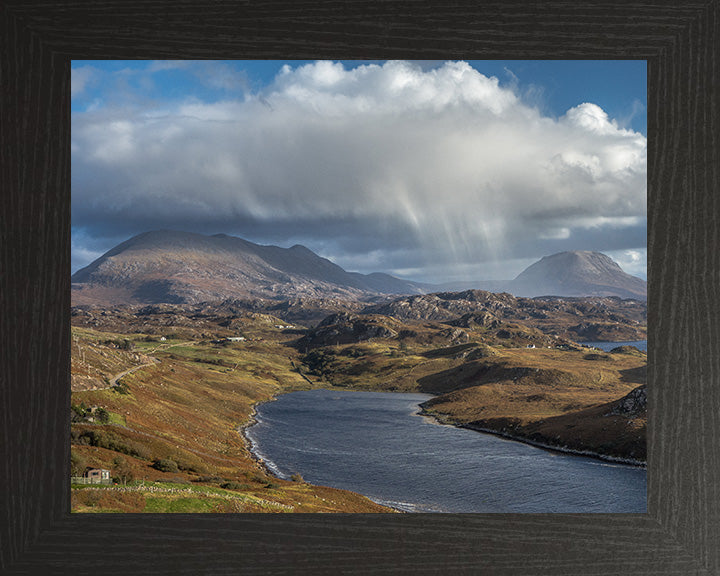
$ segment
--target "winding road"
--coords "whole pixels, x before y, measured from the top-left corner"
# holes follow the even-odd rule
[[[161,361],[155,358],[151,358],[151,362],[139,365],[114,375],[109,381],[109,386],[103,389],[110,388],[116,386],[119,380],[126,375],[135,371],[142,368],[153,365]]]
[[[150,357],[151,362],[138,365],[114,375],[110,378],[108,386],[100,388],[94,388],[94,390],[103,390],[112,388],[117,386],[119,380],[128,374],[145,367],[154,365],[161,362],[158,358]],[[182,342],[174,344],[161,345],[147,352],[149,353],[153,353],[159,350],[166,350],[174,346],[187,345],[194,345],[197,343],[190,341],[188,342]]]

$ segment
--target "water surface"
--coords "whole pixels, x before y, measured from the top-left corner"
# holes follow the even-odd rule
[[[640,341],[631,341],[609,342],[582,342],[583,345],[599,348],[604,351],[609,351],[616,347],[625,345],[634,346],[640,350],[647,351],[647,340]]]
[[[277,400],[258,407],[257,424],[248,429],[247,433],[255,451],[275,474],[285,479],[298,472],[310,483],[348,489],[366,495],[374,501],[408,511],[421,512],[625,512],[645,513],[646,509],[646,473],[645,469],[549,451],[475,431],[437,424],[429,418],[418,415],[418,404],[432,397],[425,394],[412,394],[313,390],[280,395]]]

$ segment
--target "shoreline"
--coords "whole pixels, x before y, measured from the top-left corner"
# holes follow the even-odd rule
[[[251,412],[248,419],[245,423],[238,426],[237,430],[243,438],[247,449],[252,459],[268,474],[274,477],[282,480],[286,480],[275,473],[261,457],[254,450],[255,445],[252,439],[248,435],[248,429],[258,423],[257,417],[257,407],[267,403],[273,402],[277,400],[277,395],[273,395],[269,399],[256,402],[251,405]]]
[[[421,404],[419,414],[425,417],[431,418],[441,425],[448,425],[458,428],[462,428],[482,433],[486,433],[546,450],[566,454],[583,457],[587,457],[611,463],[627,465],[639,468],[647,469],[647,462],[630,458],[625,458],[617,456],[606,455],[590,450],[579,450],[568,448],[564,446],[549,444],[532,440],[500,431],[484,427],[476,426],[456,422],[449,418],[426,411]]]
[[[250,417],[248,418],[247,422],[239,426],[237,430],[241,435],[252,458],[266,473],[275,478],[282,480],[287,481],[287,478],[282,478],[279,474],[272,470],[265,460],[254,450],[255,444],[251,438],[247,434],[249,428],[258,423],[257,417],[257,408],[261,405],[276,401],[279,395],[293,392],[295,391],[287,391],[273,396],[266,400],[262,400],[252,404]],[[374,500],[367,495],[344,488],[328,486],[333,488],[361,496],[375,503],[393,510],[398,513],[408,513],[407,511],[389,505],[385,503]],[[313,486],[320,486],[304,480],[303,483]]]

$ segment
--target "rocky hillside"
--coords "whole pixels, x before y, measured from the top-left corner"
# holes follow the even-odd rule
[[[541,296],[545,295],[566,296],[618,296],[622,298],[630,298],[647,299],[647,283],[643,280],[625,273],[616,262],[604,254],[598,252],[580,251],[570,251],[547,256],[526,269],[507,285],[506,290],[518,296]]]
[[[448,292],[404,297],[366,307],[363,312],[390,316],[403,320],[424,320],[442,322],[462,328],[497,328],[502,322],[513,322],[540,330],[545,334],[567,338],[577,341],[607,341],[640,340],[646,338],[647,308],[646,302],[637,300],[623,300],[617,297],[577,298],[519,298],[507,293],[498,294],[479,290],[469,290],[462,292]]]
[[[613,403],[607,415],[624,415],[631,418],[636,417],[646,418],[647,412],[647,397],[646,384],[632,390],[629,394]]]
[[[316,328],[312,330],[298,342],[298,348],[305,349],[342,344],[355,343],[372,340],[374,338],[395,338],[403,326],[389,318],[380,316],[360,316],[349,313],[337,313],[326,317]]]
[[[138,235],[117,246],[72,276],[73,289],[72,298],[74,304],[189,303],[214,301],[232,298],[335,298],[360,299],[379,294],[405,294],[423,292],[421,285],[401,280],[385,274],[364,275],[350,272],[300,245],[287,248],[259,245],[242,239],[221,234],[211,236],[175,231],[153,231]]]

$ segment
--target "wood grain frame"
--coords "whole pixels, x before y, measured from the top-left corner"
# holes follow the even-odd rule
[[[720,190],[720,73],[720,0],[669,2],[661,0],[513,1],[289,1],[105,0],[100,2],[7,0],[0,7],[0,184],[3,195],[0,229],[0,571],[4,574],[92,575],[303,574],[688,575],[720,575],[720,387],[718,225]],[[650,401],[648,513],[643,515],[223,515],[69,515],[70,71],[72,59],[173,58],[647,59],[648,65],[649,192],[648,196]]]

